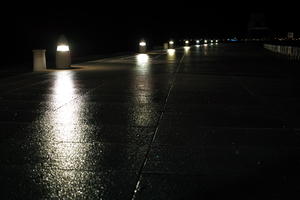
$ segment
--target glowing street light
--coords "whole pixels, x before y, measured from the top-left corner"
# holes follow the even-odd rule
[[[201,42],[198,40],[196,40],[196,44],[199,44]]]
[[[147,45],[145,41],[143,40],[142,39],[139,43],[139,52],[141,53],[145,53],[147,50]]]
[[[185,40],[185,45],[188,46],[189,45],[189,41],[187,40]]]
[[[71,63],[71,59],[70,48],[67,40],[65,36],[61,35],[58,40],[56,51],[56,67],[59,68],[65,68],[70,67]]]
[[[67,45],[58,45],[57,47],[57,51],[65,52],[70,51],[69,46]]]
[[[143,47],[146,46],[146,42],[142,41],[138,44]]]
[[[207,44],[208,41],[206,40],[204,40],[204,44]]]
[[[169,42],[169,49],[174,49],[174,42],[175,41],[171,40]]]

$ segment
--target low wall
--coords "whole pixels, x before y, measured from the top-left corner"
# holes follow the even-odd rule
[[[273,52],[284,55],[288,56],[291,60],[292,59],[300,60],[300,47],[287,46],[277,45],[268,44],[264,44],[264,48],[265,48]]]

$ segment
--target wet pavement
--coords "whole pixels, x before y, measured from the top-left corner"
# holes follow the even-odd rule
[[[260,46],[225,44],[176,49],[176,52],[156,51],[146,54],[122,56],[93,61],[75,65],[76,69],[29,73],[0,79],[0,165],[1,199],[134,199],[218,199],[222,198],[241,199],[286,199],[300,196],[300,122],[300,85],[298,69],[299,65],[265,50]]]

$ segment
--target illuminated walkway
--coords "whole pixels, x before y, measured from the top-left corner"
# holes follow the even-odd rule
[[[262,47],[224,44],[178,49],[174,52],[153,52],[147,55],[134,55],[88,62],[74,66],[79,69],[67,71],[62,70],[20,75],[0,80],[0,161],[1,199],[129,199],[224,199],[288,199],[293,195],[299,197],[300,139],[300,83],[297,69],[298,65],[263,49]]]

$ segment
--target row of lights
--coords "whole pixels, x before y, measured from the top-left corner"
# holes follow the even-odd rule
[[[71,63],[70,48],[68,44],[68,42],[64,36],[61,36],[58,41],[58,44],[56,50],[56,67],[59,68],[65,68],[70,67]],[[39,50],[33,50],[34,56],[34,70],[37,71],[45,70],[46,68],[45,51],[47,50],[41,49]],[[147,49],[147,44],[145,40],[141,40],[139,43],[139,52],[142,53],[146,53]],[[196,44],[196,46],[200,45],[200,43],[206,44],[211,43],[218,43],[218,40],[195,40]],[[167,44],[166,42],[167,49],[174,49],[175,42],[171,39]],[[190,42],[190,40],[184,40],[185,46],[189,46]],[[175,52],[170,50],[171,54]]]
[[[147,44],[144,39],[139,42],[139,51],[141,53],[137,55],[137,60],[139,65],[143,65],[147,63],[149,59],[149,57],[146,53],[146,48]],[[167,48],[167,52],[169,56],[174,56],[175,54],[175,50],[174,46],[175,42],[172,40],[168,41],[170,42],[164,44],[164,47],[166,44]],[[216,44],[220,41],[218,40],[203,40],[203,42],[202,43],[207,46],[209,42],[211,44]],[[189,45],[190,43],[189,39],[184,41],[185,44],[184,49],[186,52],[189,51],[190,47]],[[201,43],[201,41],[199,40],[195,40],[196,46],[197,47],[199,47]]]
[[[218,40],[203,40],[203,44],[213,43],[217,43],[220,41]],[[143,39],[141,42],[140,40],[139,46],[142,47],[146,47],[146,43]],[[171,40],[168,42],[169,46],[174,47],[172,46],[176,43],[172,40]],[[190,44],[190,41],[189,40],[185,40],[184,42],[186,46]],[[196,45],[198,45],[202,42],[199,40],[194,41],[196,42]]]

